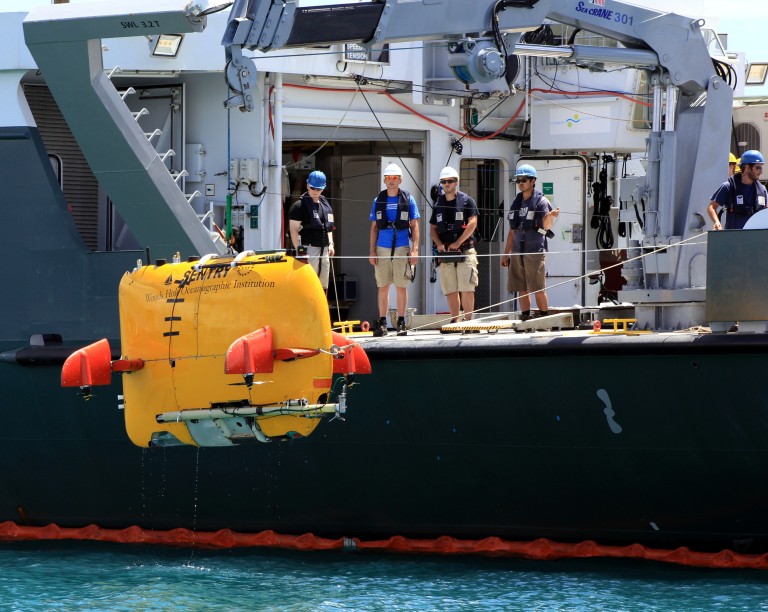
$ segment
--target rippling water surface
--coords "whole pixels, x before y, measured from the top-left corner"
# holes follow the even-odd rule
[[[768,610],[768,572],[753,571],[703,570],[647,562],[592,560],[544,562],[469,557],[453,558],[372,554],[360,552],[291,552],[262,550],[202,551],[93,543],[22,543],[0,545],[0,610],[174,610],[400,611],[511,610],[608,610],[612,612],[654,610]]]

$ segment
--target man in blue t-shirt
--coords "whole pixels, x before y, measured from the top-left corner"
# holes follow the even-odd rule
[[[374,267],[378,293],[379,318],[374,324],[374,336],[383,336],[387,334],[387,316],[390,285],[395,284],[397,295],[397,335],[406,335],[405,317],[408,299],[407,290],[408,284],[413,280],[418,257],[419,239],[419,229],[418,220],[420,216],[415,200],[408,192],[400,189],[402,178],[402,170],[397,164],[389,163],[384,170],[384,182],[386,189],[380,192],[374,201],[370,215],[371,224],[369,261]]]

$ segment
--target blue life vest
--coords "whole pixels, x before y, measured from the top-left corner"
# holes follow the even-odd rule
[[[542,227],[544,215],[548,212],[547,207],[541,206],[541,202],[543,195],[540,191],[534,190],[529,206],[525,211],[525,214],[521,215],[521,211],[523,200],[522,193],[518,193],[510,207],[508,217],[511,229],[536,230]],[[533,218],[529,218],[529,211],[534,211]]]
[[[543,218],[550,209],[542,203],[543,195],[539,190],[534,190],[527,208],[522,208],[523,200],[522,193],[518,193],[510,206],[508,217],[510,224],[510,230],[520,230],[519,236],[516,232],[513,247],[514,252],[527,253],[539,253],[547,250],[547,239],[543,229]]]

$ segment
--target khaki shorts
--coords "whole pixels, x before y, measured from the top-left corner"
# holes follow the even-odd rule
[[[474,292],[479,281],[478,272],[478,261],[475,249],[469,249],[464,252],[465,257],[463,262],[453,264],[448,260],[440,265],[439,269],[440,273],[440,283],[443,294],[446,295],[457,292]]]
[[[533,292],[541,290],[545,288],[545,253],[535,253],[522,255],[514,253],[510,255],[510,261],[507,286],[509,292]]]
[[[394,260],[392,257],[392,249],[378,246],[376,248],[378,262],[375,266],[375,276],[377,287],[385,287],[393,284],[397,287],[407,287],[411,282],[410,276],[406,278],[406,273],[410,272],[408,260],[408,255],[410,252],[410,246],[396,247],[394,253]]]
[[[328,252],[328,247],[320,248],[322,247],[307,246],[308,252],[308,263],[317,274],[324,289],[328,289],[330,265],[330,260]],[[322,249],[323,255],[321,259],[320,255]]]

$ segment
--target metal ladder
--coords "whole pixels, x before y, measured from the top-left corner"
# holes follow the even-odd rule
[[[202,193],[197,189],[191,193],[186,193],[180,181],[183,178],[189,176],[189,172],[185,168],[178,172],[169,168],[169,174],[182,192],[187,202],[191,205],[193,200],[198,197],[202,197]],[[163,152],[157,151],[157,146],[153,145],[161,161],[165,164],[165,160],[176,155],[175,151],[171,148]],[[134,119],[140,126],[140,119],[150,114],[147,108],[143,107],[138,111],[130,111]],[[155,129],[150,132],[141,130],[151,145],[153,140],[161,136],[163,132],[159,129]],[[121,99],[126,103],[128,96],[136,94],[136,90],[130,86],[126,89],[118,92]],[[214,241],[226,245],[225,241],[222,237],[219,232],[215,231],[210,227],[206,227]],[[202,213],[197,215],[202,225],[205,226],[205,221],[211,216],[211,212]],[[110,81],[115,74],[121,72],[121,68],[117,65],[107,75]]]

